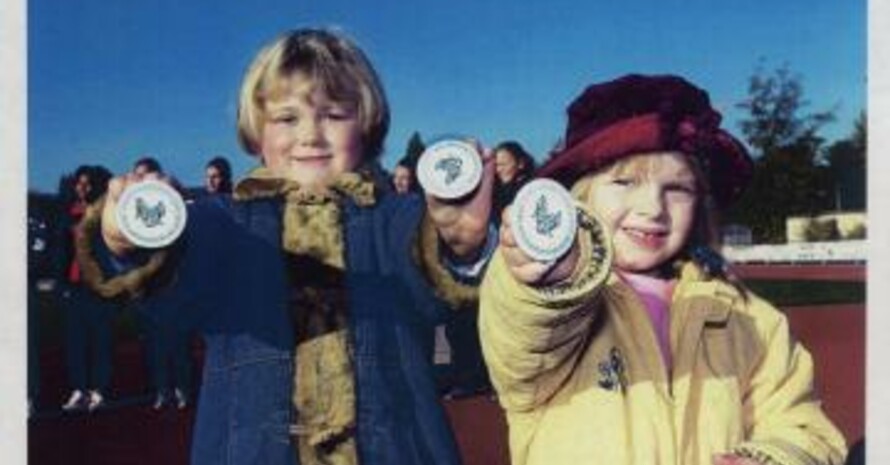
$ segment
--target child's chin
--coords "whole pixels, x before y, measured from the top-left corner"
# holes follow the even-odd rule
[[[629,259],[631,260],[620,260],[615,263],[615,267],[621,271],[630,273],[643,274],[649,274],[657,270],[659,266],[659,264],[652,260]]]
[[[312,171],[303,169],[305,170],[282,170],[276,173],[279,177],[295,182],[301,186],[306,187],[320,188],[328,186],[333,178],[334,177],[328,174],[326,170],[322,171]]]

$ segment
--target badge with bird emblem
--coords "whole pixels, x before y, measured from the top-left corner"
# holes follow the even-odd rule
[[[518,246],[532,259],[546,263],[556,261],[572,247],[577,229],[577,211],[574,200],[566,189],[556,181],[541,178],[530,182],[521,188],[515,198],[510,211],[512,230]]]
[[[166,183],[154,180],[148,180],[129,185],[120,196],[115,213],[119,228],[124,236],[136,246],[146,248],[159,248],[167,246],[176,240],[183,231],[186,221],[186,205],[178,192]]]
[[[429,146],[420,156],[417,166],[417,177],[424,190],[434,196],[441,199],[458,199],[474,191],[481,181],[483,168],[481,157],[473,144],[464,140],[448,138],[440,140]]]

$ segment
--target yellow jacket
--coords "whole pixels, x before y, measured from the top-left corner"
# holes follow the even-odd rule
[[[845,440],[823,412],[813,386],[813,360],[805,348],[791,337],[786,317],[767,302],[748,292],[747,298],[726,282],[708,279],[692,264],[684,265],[670,307],[670,342],[673,359],[672,373],[668,373],[646,310],[632,289],[608,271],[609,253],[591,255],[590,241],[582,242],[582,264],[589,272],[576,272],[573,285],[560,288],[535,288],[522,285],[512,277],[499,250],[494,256],[481,289],[480,333],[484,354],[501,404],[508,418],[512,464],[711,465],[713,454],[733,452],[771,464],[840,464],[846,453]]]

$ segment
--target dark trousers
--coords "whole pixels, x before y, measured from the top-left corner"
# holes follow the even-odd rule
[[[192,387],[192,376],[193,366],[190,349],[191,345],[190,333],[173,322],[142,313],[140,318],[145,336],[145,347],[152,388],[157,392],[170,392],[175,388],[179,388],[186,395],[190,394]]]
[[[452,351],[451,362],[451,391],[456,394],[468,394],[486,391],[490,388],[490,383],[480,344],[477,321],[478,313],[475,309],[464,308],[456,312],[445,328],[446,336]]]
[[[71,286],[62,292],[62,306],[64,313],[64,322],[66,338],[66,359],[69,382],[72,389],[88,390],[93,389],[103,391],[110,385],[112,361],[111,323],[117,308],[115,304],[99,297],[82,286]]]

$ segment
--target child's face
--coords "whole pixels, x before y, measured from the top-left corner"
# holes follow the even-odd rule
[[[671,152],[663,152],[653,154],[635,155],[591,175],[591,184],[586,203],[605,222],[607,229],[612,233],[616,268],[623,271],[642,273],[655,273],[658,267],[674,257],[684,246],[692,231],[698,195],[695,174],[684,155]]]
[[[290,78],[277,94],[266,101],[264,122],[262,126],[260,152],[266,166],[279,176],[309,187],[324,187],[339,175],[356,169],[363,159],[362,131],[356,106],[350,103],[334,101],[318,86],[298,74]]]

